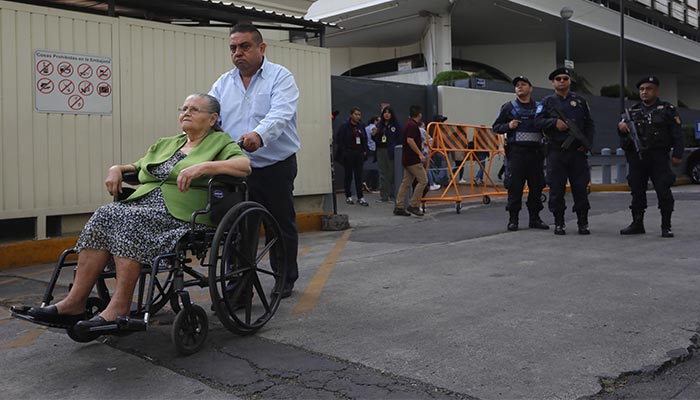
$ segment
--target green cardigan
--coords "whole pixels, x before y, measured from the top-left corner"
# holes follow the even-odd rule
[[[163,163],[176,153],[187,142],[187,136],[183,134],[171,137],[160,138],[155,144],[151,146],[143,157],[132,164],[138,172],[138,179],[141,184],[132,195],[123,201],[128,202],[141,198],[156,188],[160,187],[168,210],[172,216],[180,220],[189,222],[193,211],[206,208],[207,201],[209,176],[203,176],[193,180],[188,191],[183,193],[178,190],[177,183],[177,177],[183,169],[202,162],[224,160],[236,157],[246,157],[240,148],[227,133],[212,131],[182,160],[175,165],[165,181],[161,181],[148,171],[149,166]],[[197,217],[197,222],[206,224],[213,225],[208,215],[201,215]]]

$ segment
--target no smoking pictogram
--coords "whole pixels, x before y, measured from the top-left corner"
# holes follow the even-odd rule
[[[52,81],[48,78],[41,78],[37,83],[37,89],[43,94],[49,94],[54,90],[54,86]]]
[[[38,72],[43,75],[47,76],[52,74],[54,70],[54,66],[53,65],[50,61],[46,60],[41,60],[36,64],[37,72]]]
[[[62,94],[67,95],[72,94],[75,88],[75,87],[74,83],[70,80],[66,79],[62,79],[58,84],[59,90]]]
[[[58,71],[61,76],[66,78],[71,76],[73,72],[73,66],[68,62],[62,62],[58,64]]]
[[[97,67],[97,75],[99,79],[103,80],[107,80],[111,78],[111,70],[108,66],[104,65],[101,65]]]
[[[81,94],[85,96],[90,96],[93,92],[93,85],[91,82],[87,81],[83,81],[78,84],[78,89]]]
[[[84,63],[79,65],[77,69],[78,75],[84,79],[87,79],[91,77],[93,73],[93,70],[91,66],[87,64]]]
[[[68,98],[68,104],[70,108],[77,111],[83,108],[85,104],[84,100],[81,96],[77,95],[73,95]]]
[[[97,91],[100,96],[105,97],[109,96],[112,92],[111,87],[107,82],[102,82],[97,85]]]

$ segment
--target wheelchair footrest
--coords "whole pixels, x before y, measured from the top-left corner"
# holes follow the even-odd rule
[[[117,317],[116,321],[119,331],[131,331],[129,332],[145,331],[147,330],[147,326],[146,322],[142,319],[138,319],[129,317]]]
[[[26,314],[26,310],[12,310],[11,316],[19,319],[39,325],[49,327],[51,328],[64,329],[70,328],[70,326],[62,324],[50,323],[43,321],[38,320],[31,316]]]

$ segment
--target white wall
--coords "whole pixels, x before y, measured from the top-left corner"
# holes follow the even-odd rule
[[[495,120],[503,104],[515,98],[513,93],[509,93],[444,86],[438,86],[438,97],[439,113],[448,117],[448,123],[491,126]]]
[[[389,75],[377,77],[373,77],[372,79],[386,81],[403,83],[423,85],[429,85],[433,83],[433,79],[430,73],[425,69],[415,71],[398,73],[393,75]]]
[[[331,73],[334,75],[341,75],[352,68],[379,61],[393,59],[412,55],[422,53],[419,42],[412,45],[400,47],[383,47],[369,48],[361,47],[339,48],[331,48]]]
[[[456,58],[478,62],[489,65],[500,70],[511,77],[522,75],[527,76],[535,86],[546,87],[551,86],[546,74],[541,71],[552,71],[557,67],[556,56],[556,42],[550,42],[488,45],[468,46],[453,46],[452,56]]]

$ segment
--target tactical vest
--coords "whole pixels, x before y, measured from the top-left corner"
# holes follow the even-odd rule
[[[512,118],[521,122],[515,130],[514,132],[509,132],[507,136],[507,144],[527,145],[531,146],[540,145],[543,137],[542,133],[535,128],[535,116],[537,108],[524,108],[517,100],[512,100],[511,103],[512,107],[511,114]]]
[[[662,103],[653,108],[650,112],[645,112],[641,105],[633,107],[630,111],[631,117],[636,126],[639,137],[642,150],[651,149],[670,149],[672,140],[671,133],[668,129],[668,121],[666,121],[666,109],[668,105]]]

